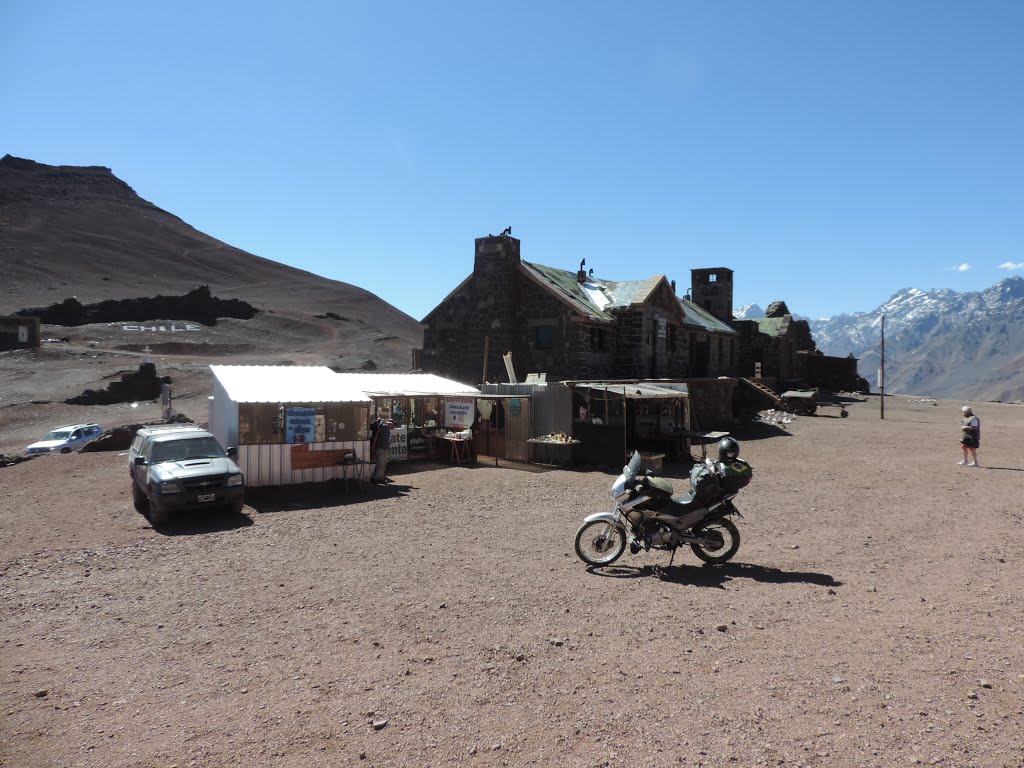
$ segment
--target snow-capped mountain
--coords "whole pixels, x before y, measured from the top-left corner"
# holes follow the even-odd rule
[[[1016,401],[1024,398],[1024,277],[1011,277],[981,292],[959,293],[950,289],[927,291],[912,288],[901,290],[872,312],[839,315],[831,318],[809,321],[817,348],[829,355],[842,356],[852,354],[859,359],[859,371],[876,389],[880,355],[881,317],[885,315],[886,367],[885,391],[980,400]]]
[[[752,303],[734,309],[733,314],[734,319],[739,320],[748,320],[765,317],[765,310],[761,308],[758,304]]]

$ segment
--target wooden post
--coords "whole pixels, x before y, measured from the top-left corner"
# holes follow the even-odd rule
[[[481,383],[487,383],[488,363],[490,340],[489,335],[485,337],[485,342],[483,360],[483,367]]]
[[[880,357],[880,371],[879,378],[880,400],[880,419],[885,420],[885,410],[884,406],[885,388],[884,384],[885,380],[885,315],[881,316],[881,334]]]

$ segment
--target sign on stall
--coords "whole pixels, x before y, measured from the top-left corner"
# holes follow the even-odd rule
[[[404,461],[408,459],[408,426],[392,427],[390,434],[390,439],[389,460],[394,461]]]
[[[444,425],[449,429],[465,429],[471,426],[475,420],[475,398],[448,398],[445,402],[445,420]]]
[[[294,407],[286,409],[286,437],[287,443],[309,443],[315,441],[316,433],[316,414],[314,408]]]

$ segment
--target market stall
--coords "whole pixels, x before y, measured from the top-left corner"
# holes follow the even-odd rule
[[[344,386],[364,393],[371,401],[371,418],[390,418],[394,423],[391,433],[391,461],[431,459],[461,464],[476,459],[473,426],[477,419],[476,405],[480,392],[475,388],[431,374],[416,373],[396,374],[354,373],[338,373],[337,377]]]
[[[213,393],[209,405],[209,429],[224,447],[237,447],[239,464],[249,487],[308,483],[339,479],[361,483],[368,479],[369,445],[368,422],[370,398],[358,390],[343,385],[331,369],[324,367],[275,366],[232,366],[212,365]]]
[[[580,442],[574,453],[576,463],[619,466],[626,454],[638,449],[646,455],[646,463],[654,469],[662,459],[674,459],[688,455],[689,396],[686,384],[669,382],[631,381],[626,382],[611,381],[607,382],[565,382],[573,391],[574,420],[571,435]]]

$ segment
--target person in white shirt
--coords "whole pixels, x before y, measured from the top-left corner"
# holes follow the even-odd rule
[[[971,406],[965,406],[961,410],[963,416],[961,424],[961,435],[960,442],[963,452],[963,459],[958,463],[961,465],[978,467],[977,450],[980,445],[980,419],[973,412]]]

